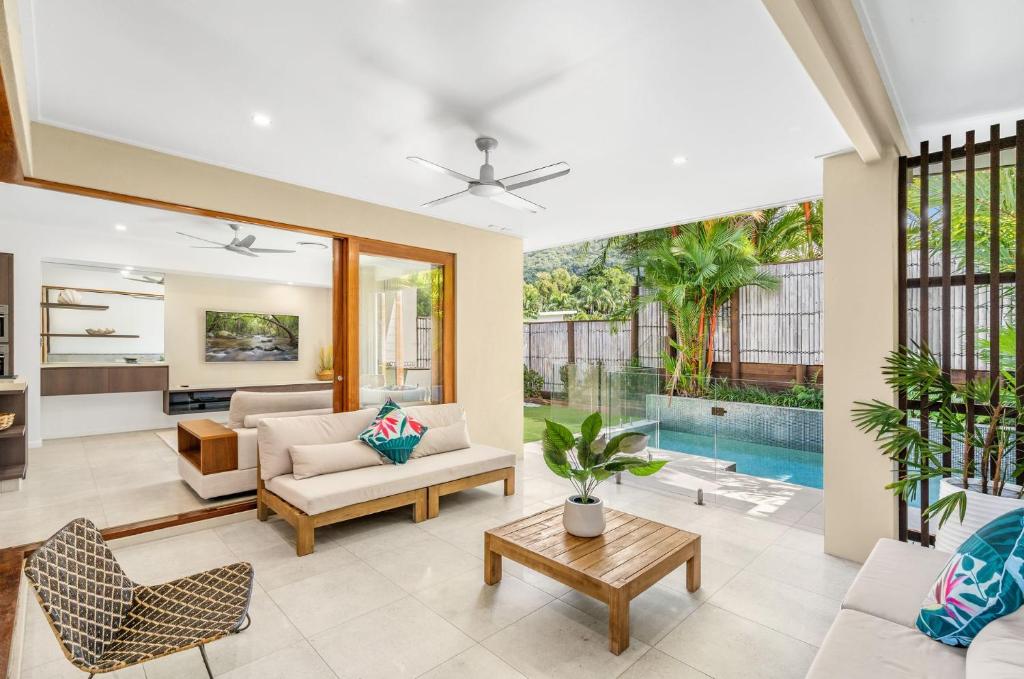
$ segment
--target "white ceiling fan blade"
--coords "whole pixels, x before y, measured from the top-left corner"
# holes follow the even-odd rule
[[[450,202],[466,195],[468,195],[468,189],[462,191],[439,198],[422,204],[420,207],[432,207]]]
[[[511,207],[530,212],[536,213],[547,208],[514,194],[507,192],[503,192],[489,197],[496,201]]]
[[[204,242],[210,243],[218,246],[219,247],[225,247],[225,244],[220,243],[183,232],[177,232],[178,234]]]
[[[224,249],[225,246],[190,246],[190,248],[195,249]]]
[[[414,157],[407,157],[408,160],[428,169],[468,183],[477,181],[477,179],[447,168],[421,158],[412,156]]]
[[[294,253],[296,250],[282,249],[260,248],[255,248],[249,247],[248,250],[255,253]]]
[[[503,178],[499,180],[509,191],[514,190],[563,176],[570,172],[570,168],[568,164],[564,162],[557,163]]]

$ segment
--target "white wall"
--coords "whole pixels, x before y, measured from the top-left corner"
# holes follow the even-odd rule
[[[332,340],[332,296],[329,288],[255,282],[168,273],[165,281],[166,337],[165,352],[170,371],[169,378],[171,386],[228,386],[310,380],[315,379],[319,348],[330,345]],[[204,359],[206,310],[299,315],[299,360],[295,362],[239,362],[207,363]]]

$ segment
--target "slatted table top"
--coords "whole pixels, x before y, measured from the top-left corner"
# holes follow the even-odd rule
[[[692,533],[616,510],[605,510],[606,530],[602,535],[591,538],[576,537],[566,532],[562,523],[563,506],[559,506],[484,532],[486,548],[565,582],[585,592],[605,599],[610,590],[630,589],[629,596],[634,596],[689,559],[696,553],[699,560],[700,535]]]

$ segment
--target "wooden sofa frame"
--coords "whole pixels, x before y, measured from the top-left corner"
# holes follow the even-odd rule
[[[268,521],[271,510],[296,529],[296,554],[301,557],[314,552],[315,528],[324,526],[409,505],[413,507],[413,521],[417,523],[439,516],[439,501],[441,496],[498,481],[504,481],[504,496],[515,495],[515,467],[506,467],[438,484],[343,507],[314,515],[309,515],[266,488],[261,473],[257,456],[257,518],[261,521]]]

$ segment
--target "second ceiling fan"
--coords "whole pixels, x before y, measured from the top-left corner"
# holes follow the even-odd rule
[[[475,178],[444,167],[416,156],[411,156],[406,159],[429,169],[452,177],[468,184],[466,189],[422,204],[421,207],[432,207],[453,201],[466,196],[474,196],[491,199],[514,208],[535,213],[546,208],[511,192],[517,189],[536,184],[563,176],[571,172],[568,163],[560,162],[534,169],[526,172],[495,179],[493,166],[489,163],[489,154],[498,144],[497,140],[491,137],[480,137],[475,140],[476,147],[485,154],[484,163],[480,168],[479,177]]]

